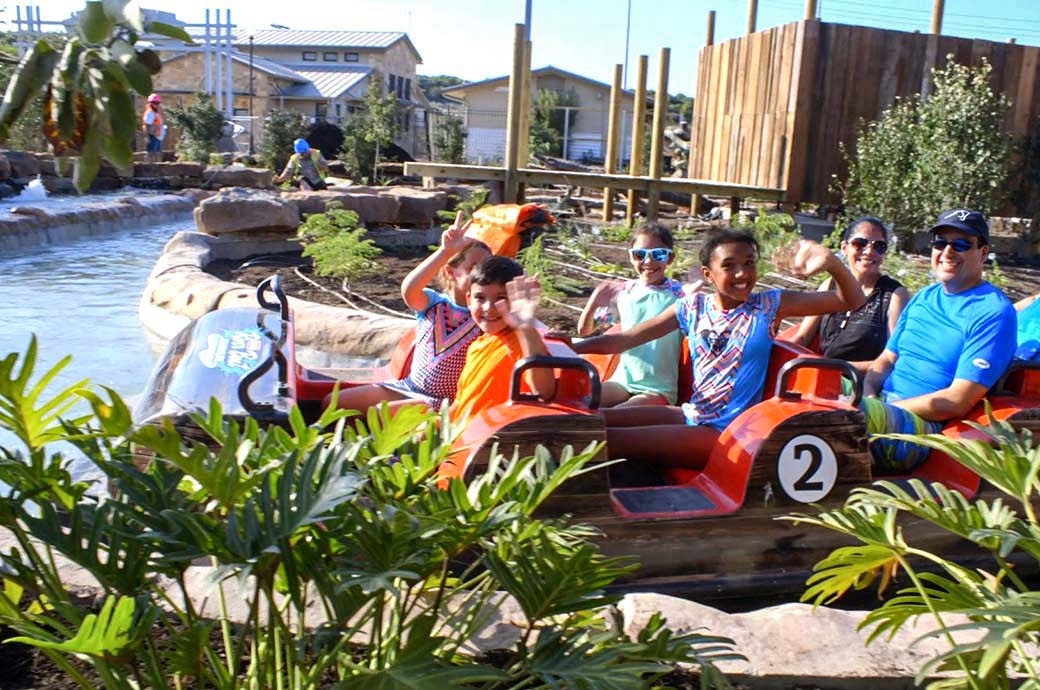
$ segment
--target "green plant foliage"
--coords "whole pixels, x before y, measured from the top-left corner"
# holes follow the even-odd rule
[[[450,198],[455,201],[453,210],[436,211],[437,215],[444,227],[454,223],[457,213],[461,211],[465,220],[470,219],[476,210],[486,205],[491,190],[486,187],[479,187],[472,190],[469,197],[465,199],[461,199],[457,196],[452,195]]]
[[[341,277],[347,282],[378,270],[377,260],[383,252],[372,240],[366,237],[366,229],[359,227],[359,216],[353,211],[343,209],[339,202],[330,202],[327,212],[308,215],[298,230],[298,235],[304,245],[303,256],[312,258],[317,275]]]
[[[567,294],[576,295],[583,294],[584,288],[582,282],[563,274],[546,253],[544,245],[545,234],[539,234],[527,247],[518,251],[518,260],[523,267],[526,274],[538,277],[543,296],[552,299],[560,298]]]
[[[450,115],[441,120],[435,125],[432,136],[437,161],[455,164],[465,163],[465,142],[467,135],[463,120],[459,117]]]
[[[263,133],[258,146],[258,152],[263,163],[278,174],[284,168],[293,152],[293,142],[298,138],[305,138],[308,130],[305,116],[299,112],[280,110],[274,110],[266,117]]]
[[[375,171],[379,163],[381,150],[392,144],[398,133],[400,106],[394,93],[384,94],[382,83],[374,79],[370,84],[361,109],[350,115],[343,127],[344,138],[340,158],[351,174],[369,183],[375,179]]]
[[[1035,571],[1040,564],[1040,528],[1035,507],[1040,496],[1040,452],[1028,430],[1017,432],[1007,422],[992,420],[989,427],[972,425],[986,436],[980,440],[953,439],[939,434],[922,436],[892,435],[888,438],[911,440],[949,455],[997,489],[1002,495],[992,500],[970,500],[940,484],[911,480],[906,486],[881,480],[872,487],[854,490],[842,508],[813,516],[797,515],[786,518],[798,523],[817,525],[847,536],[861,544],[839,548],[816,566],[803,599],[820,604],[834,601],[850,590],[877,586],[883,591],[897,572],[905,573],[911,584],[866,616],[862,627],[871,629],[867,641],[892,634],[921,615],[935,621],[936,631],[926,636],[943,639],[949,648],[928,661],[918,672],[918,684],[941,670],[953,676],[927,684],[928,688],[1007,688],[1012,677],[1018,677],[1019,687],[1040,688],[1040,668],[1034,652],[1040,641],[1040,594],[1018,575],[1021,569]],[[979,555],[992,557],[992,569],[967,568],[914,545],[915,536],[921,532],[920,520],[977,546]],[[962,614],[969,622],[956,625],[948,623],[948,614]],[[904,529],[908,520],[920,521],[911,529]],[[981,634],[953,637],[967,631]]]
[[[767,213],[763,208],[748,221],[738,216],[732,223],[734,227],[751,232],[759,243],[758,269],[760,273],[775,270],[772,260],[773,255],[782,248],[791,246],[802,238],[792,215],[782,213]]]
[[[529,153],[558,157],[563,155],[563,137],[565,128],[572,133],[577,110],[565,110],[566,107],[575,107],[579,105],[577,94],[573,89],[562,90],[542,89],[537,94],[529,131]]]
[[[161,62],[157,53],[149,48],[135,48],[140,36],[146,33],[158,34],[191,43],[191,38],[182,29],[159,22],[146,22],[138,3],[127,0],[88,0],[73,33],[59,50],[48,39],[42,38],[25,54],[8,83],[0,111],[0,142],[7,142],[14,126],[43,95],[41,119],[44,134],[54,155],[74,159],[73,179],[79,191],[85,191],[96,176],[104,157],[118,167],[129,167],[133,161],[132,143],[137,131],[138,116],[134,108],[133,93],[148,95],[152,90],[152,77],[161,70]]]
[[[211,95],[204,93],[197,93],[193,102],[185,108],[171,107],[166,110],[166,114],[172,125],[176,127],[181,135],[177,144],[177,154],[180,159],[203,163],[208,162],[210,153],[216,149],[216,144],[225,121],[223,113],[215,107]]]
[[[487,472],[465,484],[456,479],[441,487],[438,473],[458,433],[446,415],[415,407],[392,415],[385,406],[348,425],[342,411],[329,410],[311,424],[294,408],[285,427],[224,418],[217,402],[192,420],[207,442],[186,439],[171,423],[136,427],[124,402],[113,391],[63,390],[52,396],[32,382],[34,356],[3,360],[18,383],[0,389],[1,409],[22,411],[27,420],[14,428],[2,417],[0,427],[18,437],[22,448],[0,447],[0,481],[10,487],[0,506],[0,524],[18,543],[3,556],[0,621],[59,665],[80,687],[316,690],[320,688],[649,688],[677,662],[697,663],[718,688],[728,686],[712,663],[737,657],[729,639],[697,634],[674,635],[656,615],[635,640],[623,633],[604,588],[633,567],[630,562],[604,557],[588,540],[593,531],[560,518],[535,518],[549,496],[571,478],[603,468],[592,464],[598,446],[551,455],[543,448],[528,458],[492,453]],[[473,655],[467,643],[493,614],[505,595],[519,602],[518,641],[504,650],[495,666]],[[114,494],[102,502],[63,469],[67,460],[52,442],[70,442],[97,465]],[[73,602],[60,579],[63,558],[78,564],[100,583],[102,607],[92,611]],[[52,411],[69,407],[86,400],[91,414],[64,425],[64,435],[42,447],[27,429],[49,428]],[[186,583],[202,561],[208,564],[216,612],[199,610]],[[228,598],[241,599],[244,614],[232,620]],[[152,453],[154,460],[146,466],[135,464],[135,451]],[[91,684],[73,660],[90,668],[100,680]],[[57,369],[45,372],[40,380],[52,381]]]
[[[945,68],[932,70],[932,93],[897,101],[880,119],[861,126],[854,153],[842,145],[849,172],[844,184],[835,180],[834,190],[841,195],[848,214],[871,213],[884,219],[900,232],[927,228],[941,211],[951,208],[974,208],[988,216],[1005,195],[1005,181],[1008,177],[1011,151],[1010,139],[1003,129],[1003,119],[1010,104],[1006,96],[994,92],[989,83],[992,68],[984,58],[978,67],[967,67],[954,63],[951,56]]]

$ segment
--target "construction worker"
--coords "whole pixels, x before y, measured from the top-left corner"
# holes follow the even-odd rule
[[[159,94],[153,93],[148,96],[146,107],[142,117],[142,129],[147,136],[146,157],[147,162],[161,162],[162,141],[165,134],[165,128],[161,106],[161,100]]]
[[[303,190],[323,190],[327,188],[325,177],[329,171],[328,164],[319,150],[311,148],[306,140],[301,138],[294,141],[294,153],[290,158],[281,174],[273,180],[277,184],[290,180],[292,184]]]

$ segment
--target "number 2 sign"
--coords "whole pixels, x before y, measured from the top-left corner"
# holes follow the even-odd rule
[[[837,461],[833,449],[819,437],[804,433],[791,439],[781,448],[777,461],[777,473],[780,486],[787,496],[797,502],[808,503],[818,501],[827,496],[834,487],[837,477]]]

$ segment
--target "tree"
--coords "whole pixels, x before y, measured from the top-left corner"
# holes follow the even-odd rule
[[[912,230],[926,227],[942,210],[958,207],[977,209],[988,215],[1002,199],[1004,183],[1009,173],[1011,143],[1001,124],[1010,103],[1004,95],[995,93],[989,85],[990,65],[984,60],[977,68],[954,64],[951,56],[945,68],[932,70],[932,93],[897,101],[880,118],[861,127],[854,157],[842,146],[849,169],[846,182],[834,184],[850,214],[870,212],[900,227]]]
[[[170,121],[180,131],[181,136],[177,144],[177,154],[182,159],[206,163],[210,152],[216,150],[216,143],[225,121],[223,113],[214,106],[212,97],[205,93],[198,93],[194,102],[185,108],[172,107],[165,112]]]
[[[399,105],[393,93],[384,95],[381,81],[373,80],[370,84],[361,110],[351,115],[344,125],[344,141],[341,158],[351,173],[370,181],[374,180],[381,149],[390,145],[397,136],[399,119]]]
[[[423,92],[428,100],[433,101],[443,101],[448,100],[442,94],[443,89],[464,83],[462,79],[454,76],[444,75],[417,75],[416,78],[418,86]]]
[[[158,21],[146,22],[138,4],[124,0],[88,1],[79,16],[75,34],[68,39],[60,53],[45,39],[40,39],[23,57],[8,85],[0,110],[0,143],[8,140],[12,127],[36,101],[38,95],[43,94],[41,114],[43,132],[54,154],[74,158],[73,179],[78,189],[85,190],[97,175],[103,156],[117,166],[129,166],[133,159],[132,142],[137,129],[137,117],[131,93],[148,94],[152,92],[152,77],[161,70],[161,61],[157,53],[148,48],[138,49],[134,46],[144,33],[158,34],[192,43],[190,36],[182,29]]]
[[[572,131],[577,112],[566,108],[580,105],[575,90],[556,90],[544,89],[538,92],[529,131],[529,149],[532,154],[540,154],[561,157],[564,152],[563,139],[565,131]]]
[[[303,114],[297,112],[280,110],[274,110],[267,116],[263,133],[258,148],[259,155],[264,164],[279,172],[283,169],[292,153],[294,139],[306,137],[307,127],[306,119]]]
[[[452,163],[463,163],[465,159],[465,141],[467,136],[462,119],[454,115],[448,115],[434,125],[433,138],[433,143],[437,161]]]

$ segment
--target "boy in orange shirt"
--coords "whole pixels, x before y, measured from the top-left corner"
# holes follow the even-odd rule
[[[538,331],[535,314],[540,295],[540,288],[537,278],[524,276],[522,267],[514,260],[500,256],[491,256],[476,266],[471,273],[467,302],[472,318],[483,333],[471,343],[459,381],[455,400],[449,412],[453,423],[464,422],[474,415],[497,404],[508,402],[514,364],[524,357],[549,354]],[[556,384],[552,368],[532,369],[524,375],[526,386],[544,400],[551,400],[555,393]]]

